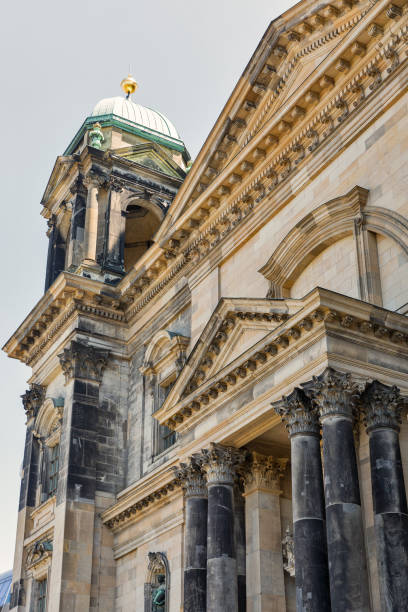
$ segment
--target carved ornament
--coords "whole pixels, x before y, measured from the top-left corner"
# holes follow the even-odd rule
[[[59,356],[61,367],[67,383],[74,378],[78,378],[92,380],[101,383],[103,372],[107,364],[109,352],[97,350],[93,347],[82,344],[76,341],[72,341],[70,347],[65,349]]]
[[[298,434],[315,435],[319,436],[320,432],[320,427],[318,410],[311,402],[303,390],[299,388],[295,388],[291,394],[272,404],[276,412],[282,419],[291,437]]]
[[[243,467],[242,471],[244,482],[246,495],[255,490],[264,490],[277,495],[281,495],[280,484],[280,480],[284,475],[288,461],[288,459],[282,458],[277,459],[272,456],[267,456],[256,452],[252,452],[248,463]]]
[[[399,390],[396,386],[387,386],[376,380],[367,384],[361,396],[361,406],[363,414],[363,421],[366,427],[367,433],[369,433],[376,429],[383,428],[390,428],[399,431],[399,425],[402,421],[401,416],[401,412],[403,404],[403,398],[401,398]]]
[[[190,458],[188,463],[182,463],[177,467],[171,468],[176,478],[176,483],[182,487],[186,497],[207,497],[207,489],[205,477],[198,464],[194,458]]]
[[[202,449],[201,453],[194,455],[194,459],[206,475],[207,484],[224,484],[233,485],[238,469],[244,462],[247,455],[247,451],[231,447],[224,446],[216,443],[211,443],[209,449]]]
[[[318,407],[321,420],[327,417],[336,416],[342,416],[353,420],[353,412],[361,390],[358,385],[354,382],[350,374],[337,371],[328,366],[319,376],[314,376],[312,381],[302,383],[302,387],[305,393],[310,399],[314,405]]]
[[[36,416],[38,411],[44,400],[45,396],[45,388],[42,386],[34,383],[30,385],[30,389],[28,390],[21,396],[25,412],[28,420],[29,419]]]

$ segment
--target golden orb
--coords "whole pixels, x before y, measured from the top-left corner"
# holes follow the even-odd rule
[[[121,81],[121,87],[125,93],[128,98],[132,93],[134,93],[135,92],[138,86],[137,82],[135,81],[133,77],[129,74],[128,76]]]

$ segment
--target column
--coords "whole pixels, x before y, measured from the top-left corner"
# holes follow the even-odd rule
[[[102,177],[91,172],[83,181],[88,190],[87,195],[84,241],[84,262],[89,265],[96,266],[96,253],[98,226],[98,214],[99,210],[98,203],[98,191],[102,184]]]
[[[359,394],[357,385],[353,383],[349,374],[338,372],[329,367],[320,375],[309,382],[302,385],[305,392],[318,408],[322,425],[323,439],[324,487],[326,510],[327,536],[330,582],[331,603],[333,612],[357,611],[361,612],[369,610],[368,582],[367,575],[361,505],[359,488],[357,464],[353,432],[353,405]]]
[[[121,206],[121,193],[123,190],[123,185],[121,181],[116,178],[112,177],[109,184],[109,198],[105,245],[104,268],[111,270],[112,272],[124,274],[124,249],[121,242],[124,242],[125,223],[125,219],[122,215]]]
[[[174,470],[177,479],[180,483],[184,491],[185,497],[184,561],[184,612],[206,612],[207,534],[207,516],[208,504],[206,483],[203,475],[194,459],[190,459],[188,464],[182,464]]]
[[[282,418],[289,432],[291,443],[292,491],[295,561],[296,605],[297,612],[327,612],[331,611],[330,602],[328,570],[326,543],[326,534],[321,457],[320,450],[320,428],[317,411],[301,389],[296,388],[291,394],[275,405],[275,410]]]
[[[243,496],[243,488],[242,479],[239,477],[236,481],[234,487],[234,531],[235,545],[237,564],[237,578],[238,600],[238,612],[246,612],[246,602],[247,598],[246,591],[246,536],[245,513],[245,500]]]
[[[247,612],[259,612],[270,610],[277,612],[286,612],[284,576],[282,559],[280,507],[280,479],[284,474],[288,459],[277,459],[254,452],[251,455],[251,460],[244,477],[245,487],[246,550],[247,596]]]
[[[237,468],[245,460],[245,453],[237,449],[212,443],[209,449],[203,449],[199,457],[202,468],[206,474],[208,493],[207,553],[207,612],[238,612],[238,598],[236,554],[234,540],[234,500],[233,487]]]
[[[380,589],[383,610],[387,612],[398,612],[407,608],[408,602],[408,511],[399,440],[399,423],[401,423],[401,399],[397,388],[384,385],[377,381],[368,384],[361,398],[365,424],[369,438],[370,460],[374,516]]]

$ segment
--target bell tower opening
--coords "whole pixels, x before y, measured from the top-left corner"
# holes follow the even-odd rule
[[[127,273],[135,263],[150,247],[153,243],[153,238],[159,227],[162,220],[162,214],[153,206],[143,202],[133,203],[128,205],[124,213],[126,218],[125,227],[124,258],[125,272]]]

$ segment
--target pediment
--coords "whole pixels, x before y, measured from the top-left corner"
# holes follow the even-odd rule
[[[287,321],[300,307],[300,302],[296,300],[286,301],[280,300],[231,298],[221,300],[218,305],[198,340],[163,407],[164,411],[182,398],[199,391],[199,388],[210,380],[222,375],[228,366],[275,329]]]
[[[183,222],[192,215],[196,224],[200,213],[214,210],[246,181],[253,168],[273,150],[286,146],[287,136],[318,104],[322,106],[326,97],[330,97],[333,84],[338,85],[344,80],[349,66],[356,70],[370,43],[366,34],[361,34],[362,28],[355,28],[358,23],[369,25],[369,0],[357,4],[353,2],[318,3],[312,0],[303,0],[271,23],[206,141],[172,204],[170,213],[161,226],[158,236],[159,241],[170,231],[175,234],[184,232]],[[350,51],[353,40],[360,35],[365,40]],[[246,160],[242,162],[242,150],[247,150]]]
[[[42,198],[42,205],[46,206],[49,201],[52,197],[55,190],[65,179],[68,176],[69,172],[75,163],[73,156],[59,156],[56,161],[47,184],[44,194]]]
[[[163,151],[160,147],[153,144],[144,144],[115,150],[115,155],[123,157],[152,170],[166,174],[179,179],[183,177],[184,173],[168,154]]]

